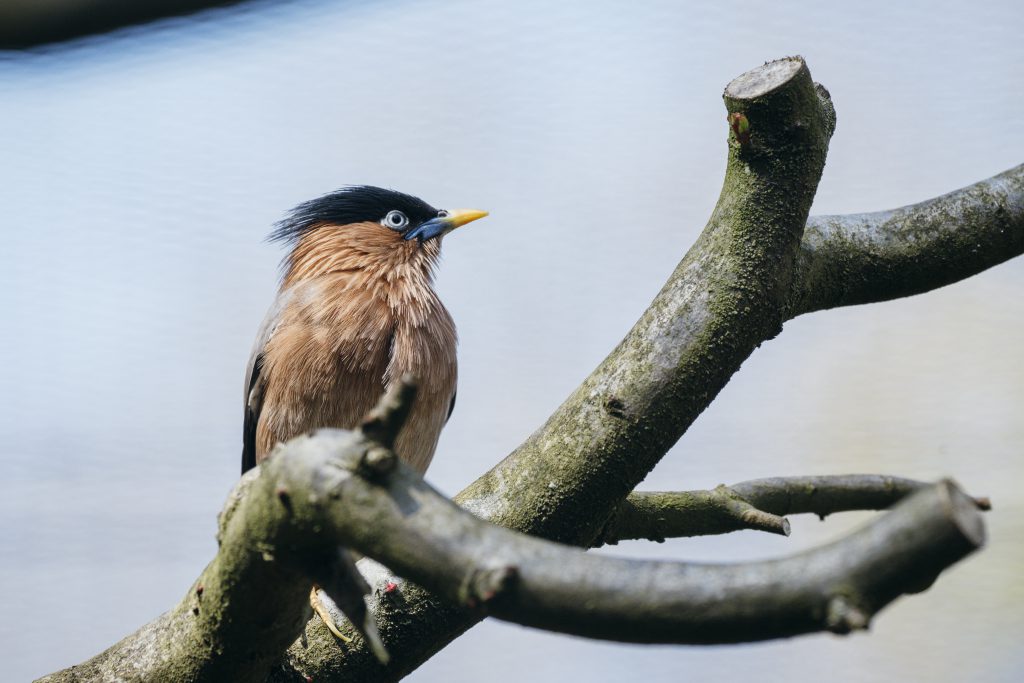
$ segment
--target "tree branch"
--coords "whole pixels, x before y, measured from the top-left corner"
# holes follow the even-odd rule
[[[931,200],[894,210],[863,214],[813,217],[808,221],[797,264],[791,316],[826,308],[883,301],[933,290],[969,277],[1024,253],[1024,168],[1024,163],[986,180]]]
[[[630,494],[617,509],[594,543],[594,547],[626,540],[644,539],[659,542],[672,538],[719,534],[746,529],[759,530],[786,536],[790,535],[790,523],[783,517],[759,508],[735,492],[734,488],[721,485],[714,489],[677,492],[635,492]]]
[[[756,479],[729,486],[721,485],[711,490],[675,492],[634,492],[629,495],[609,521],[594,545],[614,544],[622,540],[645,539],[659,542],[671,538],[727,533],[745,529],[759,530],[789,536],[790,526],[783,514],[815,513],[822,518],[836,512],[856,510],[879,510],[888,508],[914,492],[932,486],[927,483],[909,479],[877,475],[836,475]],[[975,505],[982,510],[990,509],[988,498],[975,498]]]
[[[802,58],[788,58],[767,64],[735,79],[725,91],[726,110],[745,121],[745,142],[732,135],[723,190],[707,226],[650,306],[619,346],[524,444],[458,496],[459,503],[490,520],[534,535],[589,546],[615,508],[639,483],[712,400],[755,347],[781,330],[782,314],[802,229],[823,167],[836,117],[826,90],[815,85]]]
[[[779,560],[727,565],[640,561],[603,556],[521,534],[477,519],[434,490],[388,449],[359,432],[326,429],[276,448],[272,457],[241,482],[222,515],[220,551],[201,578],[177,608],[84,665],[56,673],[44,681],[100,680],[262,680],[301,626],[310,579],[323,573],[324,555],[339,547],[352,547],[479,616],[486,614],[525,625],[591,637],[634,642],[685,643],[729,643],[783,637],[820,630],[843,632],[866,627],[872,615],[901,594],[923,590],[943,570],[983,544],[985,527],[975,504],[948,481],[918,491],[875,522],[830,545]],[[405,590],[382,588],[395,601]]]
[[[338,542],[349,544],[419,584],[456,603],[515,623],[590,637],[622,641],[672,643],[727,643],[775,638],[822,630],[843,632],[866,627],[872,615],[900,595],[923,590],[947,567],[982,545],[985,528],[976,504],[948,480],[919,489],[877,520],[835,543],[779,560],[726,565],[627,560],[599,555],[521,534],[478,520],[432,489],[411,468],[402,464],[385,480],[372,485],[363,477],[347,478],[324,513],[324,529],[336,528]],[[292,468],[322,468],[307,451],[330,459],[334,437],[326,433],[310,441],[294,443],[280,460]]]

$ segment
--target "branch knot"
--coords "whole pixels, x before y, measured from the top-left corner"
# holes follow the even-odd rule
[[[511,591],[519,578],[519,570],[516,566],[508,565],[496,568],[475,569],[468,574],[461,590],[464,603],[472,609],[484,606],[492,602]]]
[[[825,628],[831,632],[842,635],[848,634],[855,630],[865,630],[869,627],[870,615],[854,605],[844,595],[837,595],[830,599],[826,611]]]

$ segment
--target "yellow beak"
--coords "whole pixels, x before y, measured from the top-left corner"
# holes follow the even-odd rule
[[[455,209],[449,211],[449,216],[443,220],[450,226],[450,230],[461,226],[489,215],[489,212],[476,209]]]
[[[418,239],[421,244],[428,240],[438,238],[463,225],[488,215],[488,212],[474,209],[458,209],[447,211],[447,215],[439,215],[406,232],[402,238],[406,240]]]

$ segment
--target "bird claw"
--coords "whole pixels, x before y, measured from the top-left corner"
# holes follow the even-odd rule
[[[353,639],[345,635],[339,630],[329,609],[321,599],[319,594],[320,588],[315,584],[311,590],[309,598],[311,607],[332,634],[346,644],[351,643]]]

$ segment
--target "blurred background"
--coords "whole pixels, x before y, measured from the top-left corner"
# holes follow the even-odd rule
[[[1024,162],[1024,6],[1020,2],[812,3],[535,2],[298,2],[248,2],[31,52],[0,52],[0,311],[0,439],[5,486],[0,502],[0,653],[10,680],[30,679],[92,656],[175,604],[214,553],[216,515],[239,473],[243,373],[255,331],[275,291],[280,249],[263,241],[272,223],[294,204],[352,182],[392,186],[442,206],[480,206],[493,214],[447,240],[438,286],[460,329],[460,400],[427,478],[448,494],[456,493],[529,435],[621,338],[699,233],[717,197],[724,168],[727,130],[720,94],[729,79],[769,59],[801,53],[837,104],[838,127],[813,212],[842,213],[899,207],[958,188]],[[877,472],[927,479],[953,475],[973,494],[993,497],[989,547],[946,573],[925,595],[902,599],[879,616],[868,633],[846,638],[824,635],[739,647],[650,647],[587,641],[486,621],[413,673],[413,681],[699,680],[706,679],[873,681],[1012,681],[1024,667],[1024,497],[1019,484],[1024,476],[1024,260],[1019,259],[920,298],[805,315],[757,351],[645,483],[649,489],[701,488],[771,475]],[[796,517],[790,539],[749,532],[713,538],[619,545],[607,553],[693,560],[735,560],[780,556],[835,538],[871,516],[847,513],[822,521]]]

